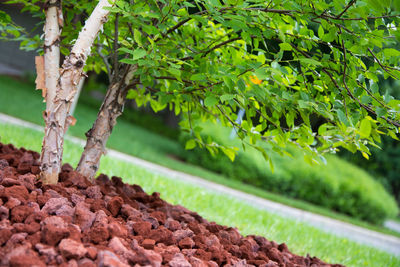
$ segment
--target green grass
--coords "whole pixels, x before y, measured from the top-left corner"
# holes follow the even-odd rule
[[[350,223],[373,230],[400,237],[400,233],[378,226],[355,219],[306,202],[281,196],[277,194],[271,193],[252,186],[241,183],[196,166],[192,165],[173,159],[168,155],[181,155],[183,148],[178,142],[153,133],[147,130],[122,120],[119,120],[108,142],[107,147],[163,165],[173,169],[195,175],[214,182],[264,198],[304,210],[341,220]],[[43,126],[42,113],[45,107],[45,103],[43,103],[40,91],[34,91],[34,85],[30,82],[18,81],[8,77],[0,76],[0,112],[8,114]],[[78,119],[76,125],[70,128],[68,133],[81,138],[85,138],[84,133],[90,128],[96,117],[97,113],[95,109],[89,107],[78,103],[74,116]],[[68,160],[73,166],[77,162]],[[39,146],[35,149],[39,151]]]
[[[271,214],[239,200],[187,183],[163,176],[157,175],[137,166],[107,156],[102,159],[100,171],[109,175],[123,177],[125,182],[140,184],[145,191],[150,193],[154,191],[161,192],[161,197],[170,203],[182,205],[198,213],[210,221],[215,221],[220,224],[238,227],[242,234],[254,234],[264,236],[279,243],[285,242],[293,252],[302,255],[310,254],[332,263],[340,263],[350,267],[368,266],[379,267],[395,267],[400,266],[400,259],[377,249],[368,247],[322,231],[303,223]],[[0,141],[4,143],[12,143],[16,146],[39,151],[43,134],[38,131],[0,123]],[[65,144],[64,160],[74,165],[79,159],[82,148],[66,139]]]

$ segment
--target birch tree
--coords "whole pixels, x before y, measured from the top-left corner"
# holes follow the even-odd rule
[[[293,145],[303,149],[306,161],[318,161],[322,154],[335,152],[340,146],[353,152],[360,151],[365,158],[369,155],[369,146],[378,146],[382,134],[397,139],[400,122],[400,101],[391,96],[389,91],[379,85],[386,79],[398,90],[400,71],[399,32],[400,14],[397,2],[388,0],[330,1],[323,0],[269,1],[246,1],[238,0],[216,1],[120,1],[102,11],[110,14],[108,23],[104,25],[104,32],[95,39],[94,33],[84,45],[80,39],[87,33],[83,30],[62,67],[51,111],[46,113],[46,136],[43,151],[51,151],[42,157],[42,171],[51,178],[45,181],[55,182],[61,160],[62,136],[67,126],[68,109],[85,62],[87,70],[105,71],[109,77],[109,87],[95,123],[87,135],[88,139],[77,170],[89,178],[94,178],[109,137],[118,117],[122,112],[125,99],[134,99],[138,106],[149,105],[155,112],[168,108],[182,117],[180,128],[193,136],[186,144],[186,148],[203,147],[214,153],[220,151],[233,160],[237,149],[233,147],[225,147],[202,135],[196,120],[217,120],[224,125],[233,127],[245,146],[253,146],[271,163],[265,144],[278,153],[287,154],[287,147]],[[68,1],[62,13],[73,18],[91,4]],[[61,51],[64,55],[76,29],[64,25],[61,41]],[[236,122],[238,109],[244,109],[245,115],[240,125]],[[104,21],[104,15],[96,18],[98,28]],[[93,57],[87,58],[92,42]],[[320,123],[313,123],[316,117]]]

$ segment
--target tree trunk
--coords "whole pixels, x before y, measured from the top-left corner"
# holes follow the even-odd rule
[[[44,28],[45,35],[44,46],[44,65],[46,93],[45,92],[46,107],[46,111],[51,110],[52,103],[56,93],[59,76],[60,60],[60,50],[59,46],[62,23],[61,6],[61,0],[48,0],[45,5],[46,15],[46,20]]]
[[[101,156],[106,153],[106,143],[116,123],[117,118],[122,114],[123,108],[125,102],[127,90],[126,91],[126,86],[123,81],[122,81],[112,83],[109,87],[98,114],[95,122],[91,129],[86,133],[87,141],[79,163],[77,167],[77,171],[91,180],[93,180],[99,166]]]
[[[45,34],[44,47],[44,66],[45,86],[43,94],[46,102],[45,121],[46,121],[46,114],[49,114],[53,108],[53,101],[55,97],[60,73],[59,71],[60,65],[60,51],[59,47],[60,37],[60,27],[58,17],[61,6],[61,0],[48,0],[45,4],[46,19],[44,29]],[[54,179],[58,178],[51,175],[42,175],[43,183],[47,184],[50,183],[55,183]],[[41,157],[41,162],[47,162],[51,161],[50,155],[42,150]],[[46,138],[43,141],[42,147],[46,147]]]
[[[109,11],[104,9],[104,7],[112,7],[108,0],[100,0],[98,4],[86,22],[77,39],[73,47],[69,56],[65,58],[57,85],[57,90],[51,106],[51,110],[45,112],[45,134],[42,147],[41,166],[41,177],[44,184],[53,184],[57,183],[61,165],[63,149],[63,140],[64,134],[67,128],[67,117],[77,89],[76,88],[81,78],[83,67],[90,52],[92,44],[104,22],[106,21]]]

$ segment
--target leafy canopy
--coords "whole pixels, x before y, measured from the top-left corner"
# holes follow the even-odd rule
[[[183,1],[179,0],[141,1],[118,0],[104,29],[92,51],[92,57],[88,60],[86,70],[107,71],[111,82],[115,82],[116,73],[128,70],[130,65],[135,66],[128,98],[135,99],[139,106],[148,104],[156,111],[168,108],[182,115],[181,127],[192,134],[193,138],[187,142],[186,147],[205,146],[212,152],[222,151],[233,160],[236,148],[224,147],[200,135],[201,128],[196,124],[196,120],[218,120],[224,125],[233,126],[244,143],[258,149],[269,160],[262,141],[267,141],[276,152],[285,153],[285,147],[293,144],[304,149],[307,161],[313,161],[320,152],[332,151],[341,146],[353,152],[360,151],[367,159],[369,154],[368,145],[377,145],[382,134],[397,139],[400,122],[400,101],[391,96],[389,91],[382,87],[382,81],[387,80],[394,88],[399,87],[400,67],[399,32],[400,12],[398,1],[358,0],[319,0],[253,1],[233,0]],[[83,1],[64,0],[63,12],[67,22],[63,30],[61,43],[62,51],[66,55],[81,27],[81,23],[96,3]],[[239,108],[245,110],[243,121],[239,125],[237,116]],[[30,1],[13,1],[8,2],[24,2],[32,13],[37,13]]]

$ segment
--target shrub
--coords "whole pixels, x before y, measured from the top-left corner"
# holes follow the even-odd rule
[[[400,181],[399,176],[400,170],[400,166],[398,163],[400,156],[400,142],[389,137],[383,137],[380,145],[382,149],[372,147],[371,150],[372,155],[370,157],[368,161],[358,153],[354,154],[345,150],[340,153],[341,157],[342,157],[355,164],[359,166],[365,170],[372,175],[390,192],[391,192],[394,197],[395,195],[398,205],[400,205]]]
[[[289,149],[294,158],[280,156],[271,151],[270,155],[274,163],[274,171],[272,172],[268,165],[257,151],[248,147],[246,151],[240,150],[233,163],[224,154],[211,155],[207,150],[197,148],[185,152],[184,158],[189,162],[222,174],[229,178],[234,179],[277,193],[290,197],[307,201],[356,218],[374,223],[381,223],[385,218],[396,216],[399,211],[395,201],[391,195],[387,193],[381,184],[373,179],[369,174],[354,165],[346,162],[334,155],[327,155],[327,164],[310,165],[304,161],[301,152],[295,149]],[[215,126],[207,124],[207,134],[212,136],[214,140],[222,144],[231,145],[237,141],[228,141],[229,131],[222,131]],[[182,134],[179,139],[183,145],[189,138],[188,134]]]

